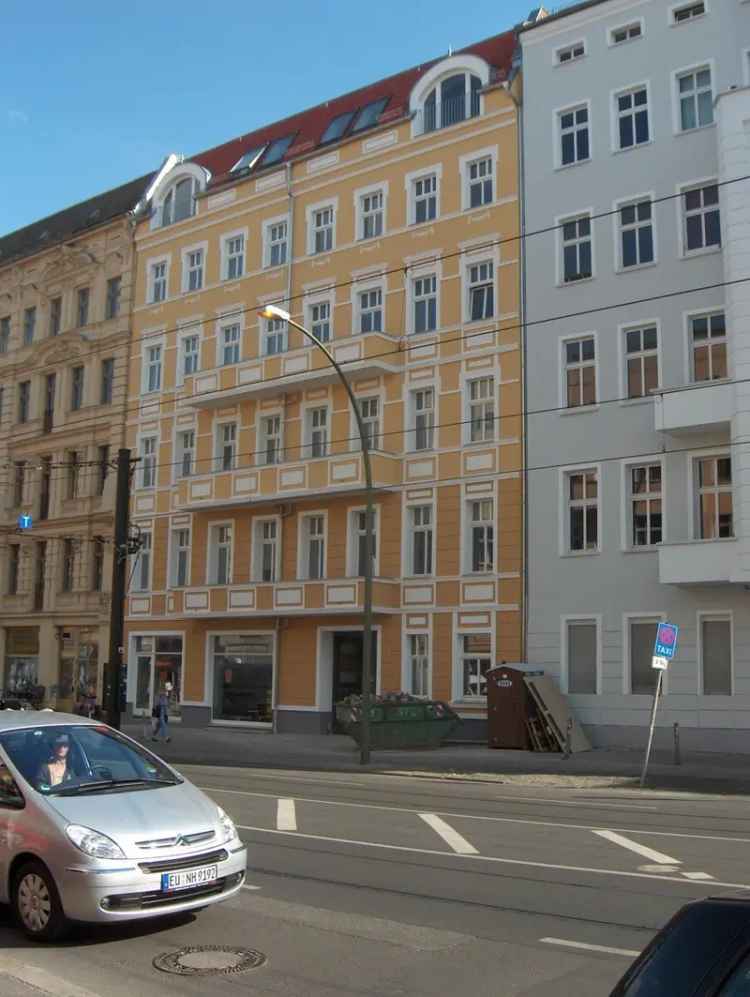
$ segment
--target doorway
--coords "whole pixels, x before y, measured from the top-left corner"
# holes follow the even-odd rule
[[[351,695],[361,694],[362,688],[363,647],[363,633],[355,631],[333,633],[333,663],[332,676],[333,730],[337,733],[343,733],[336,721],[336,704]],[[372,633],[371,680],[371,694],[376,691],[377,657],[377,631]]]
[[[160,691],[164,689],[168,696],[168,713],[171,718],[180,717],[182,657],[182,636],[158,635],[156,636],[139,636],[134,638],[134,645],[136,672],[136,687],[133,708],[134,715],[150,716],[153,705],[157,702]]]

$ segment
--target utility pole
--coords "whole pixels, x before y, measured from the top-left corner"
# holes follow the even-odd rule
[[[124,613],[126,594],[127,557],[129,546],[129,514],[131,467],[131,451],[127,448],[118,449],[114,526],[113,562],[111,592],[109,654],[106,674],[104,676],[104,704],[109,724],[116,729],[120,728],[121,721],[120,708],[120,687],[122,664],[122,648],[124,636]]]

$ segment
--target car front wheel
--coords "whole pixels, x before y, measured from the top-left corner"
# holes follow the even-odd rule
[[[23,865],[17,873],[14,882],[12,899],[15,917],[19,925],[29,938],[46,942],[55,941],[64,935],[69,926],[64,914],[57,889],[53,878],[47,868],[41,862],[32,861]]]

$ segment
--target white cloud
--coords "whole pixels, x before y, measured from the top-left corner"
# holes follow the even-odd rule
[[[25,125],[29,123],[29,116],[23,111],[19,109],[9,109],[7,113],[8,122],[12,125]]]

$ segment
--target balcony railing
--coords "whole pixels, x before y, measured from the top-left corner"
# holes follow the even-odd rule
[[[738,544],[734,537],[709,540],[696,540],[659,545],[659,582],[669,584],[706,584],[739,581]]]
[[[438,130],[480,115],[480,94],[476,91],[467,92],[443,100],[428,103],[417,113],[415,121],[415,133],[419,135]]]
[[[728,430],[733,412],[734,398],[734,387],[731,381],[705,381],[683,386],[676,389],[655,393],[655,430],[671,433],[697,432],[724,428]]]

